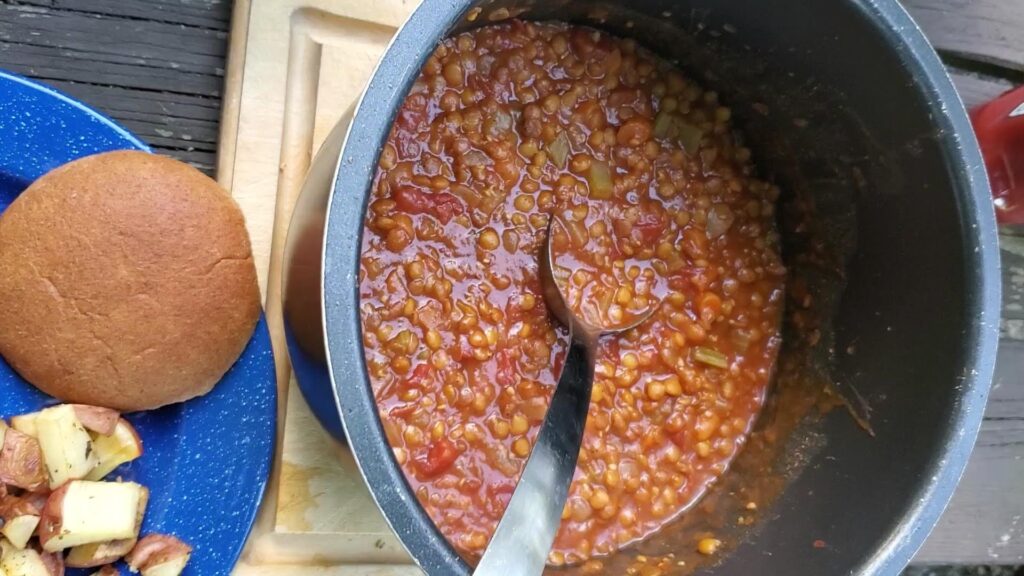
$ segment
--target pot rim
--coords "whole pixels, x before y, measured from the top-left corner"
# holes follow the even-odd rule
[[[417,500],[393,454],[382,426],[365,363],[360,315],[358,283],[363,226],[370,186],[381,150],[400,105],[438,41],[461,20],[474,4],[473,0],[424,0],[391,40],[358,103],[340,155],[328,206],[322,258],[323,325],[329,371],[336,405],[355,460],[377,506],[414,561],[428,574],[469,574],[471,569],[440,532]],[[981,425],[997,354],[1001,296],[1001,282],[997,231],[987,175],[967,113],[939,57],[906,11],[894,0],[850,0],[896,50],[935,118],[938,139],[958,195],[960,226],[964,232],[965,276],[973,289],[965,293],[965,316],[977,319],[965,332],[966,351],[959,395],[941,452],[933,456],[929,479],[897,525],[855,572],[861,574],[896,575],[907,565],[939,519],[963,473]]]

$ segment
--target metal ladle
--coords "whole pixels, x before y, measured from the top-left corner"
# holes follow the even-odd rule
[[[547,238],[540,252],[539,273],[545,302],[555,318],[570,330],[571,343],[561,375],[529,459],[506,509],[488,546],[474,572],[474,576],[537,576],[542,573],[561,521],[561,517],[578,459],[591,396],[596,354],[600,337],[618,334],[637,326],[648,318],[656,306],[627,325],[611,328],[593,326],[575,314],[567,304],[552,271],[551,239],[553,227],[560,221],[553,217],[549,223]]]

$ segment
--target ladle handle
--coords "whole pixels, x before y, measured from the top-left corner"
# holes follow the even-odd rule
[[[561,521],[561,517],[577,462],[589,406],[594,372],[592,348],[573,339],[560,379],[529,459],[501,520],[475,572],[475,576],[538,576],[542,573]]]

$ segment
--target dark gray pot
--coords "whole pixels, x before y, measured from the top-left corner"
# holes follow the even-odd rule
[[[509,8],[524,18],[569,20],[637,39],[719,90],[749,137],[760,167],[784,188],[813,195],[836,248],[849,247],[844,289],[834,312],[836,360],[830,366],[837,383],[857,388],[872,404],[876,439],[866,435],[841,411],[832,412],[819,427],[826,444],[811,454],[753,533],[709,574],[896,575],[913,556],[941,514],[964,468],[982,418],[996,353],[1000,295],[997,236],[983,165],[968,119],[938,57],[895,0],[719,0],[606,2],[425,0],[390,45],[355,112],[345,140],[346,122],[336,130],[314,168],[289,236],[286,302],[292,348],[301,383],[314,408],[329,427],[333,416],[330,395],[337,397],[347,439],[379,507],[416,561],[430,574],[466,574],[468,567],[435,529],[407,485],[385,439],[367,377],[361,341],[357,284],[364,213],[378,154],[403,97],[438,40],[455,30],[486,23],[494,12]],[[692,549],[692,542],[673,541],[670,530],[645,546],[669,550]],[[315,361],[325,353],[319,338],[325,334],[333,387]],[[463,18],[478,3],[484,10],[472,24]],[[828,544],[819,550],[810,544],[818,539]],[[854,344],[856,354],[841,353]]]

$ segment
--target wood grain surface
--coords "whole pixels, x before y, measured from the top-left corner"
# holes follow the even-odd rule
[[[1021,39],[1021,32],[1024,28],[1024,11],[1019,0],[901,0],[904,5],[928,35],[930,41],[943,53],[958,55],[970,60],[990,63],[1024,72],[1024,44]]]
[[[212,175],[216,163],[217,141],[231,5],[230,0],[129,0],[0,0],[0,67],[44,82],[105,112],[161,152],[178,157]]]
[[[36,78],[105,112],[162,152],[181,158],[212,174],[217,164],[218,138],[232,7],[230,0],[0,0],[0,67]],[[1002,239],[1004,293],[1003,336],[992,397],[974,457],[949,510],[917,559],[924,562],[1024,563],[1024,331],[1024,240],[1006,235]],[[1024,0],[904,0],[905,5],[941,53],[967,106],[977,105],[1024,80]],[[283,568],[249,567],[239,573],[264,574],[294,573]],[[302,574],[340,573],[324,568]],[[344,573],[370,573],[352,567]]]

